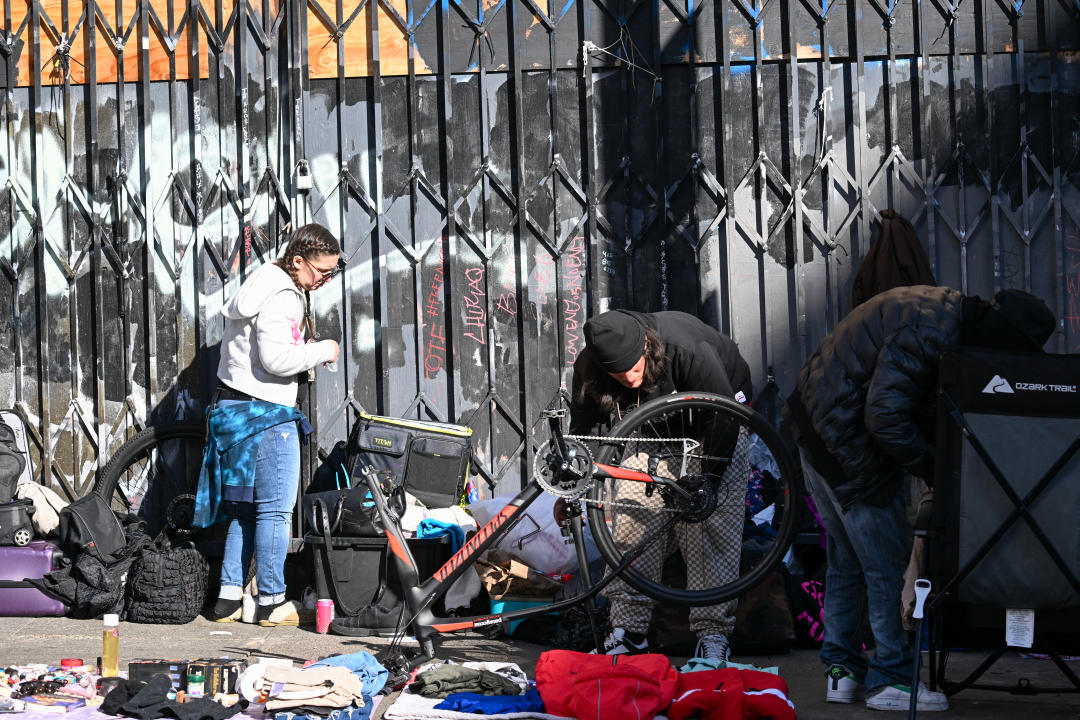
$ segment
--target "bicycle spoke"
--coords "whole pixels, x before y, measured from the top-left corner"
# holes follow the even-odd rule
[[[656,599],[692,605],[714,604],[737,596],[767,576],[786,551],[794,528],[794,517],[781,493],[774,507],[779,533],[761,560],[740,574],[740,556],[746,512],[745,496],[750,475],[749,455],[752,436],[776,456],[784,470],[781,482],[788,488],[798,481],[793,465],[775,431],[749,408],[716,396],[693,393],[649,401],[624,417],[600,445],[596,462],[647,473],[656,479],[651,483],[614,477],[596,478],[586,503],[594,537],[609,566],[617,566],[636,551],[640,557],[631,561],[622,576],[630,586]],[[663,574],[664,559],[669,551],[685,550],[690,542],[693,554],[719,558],[716,571],[693,568],[685,584]],[[663,530],[674,524],[673,533]]]
[[[150,427],[131,437],[118,448],[106,466],[100,472],[93,490],[105,498],[114,509],[135,514],[147,521],[148,532],[155,534],[170,524],[170,512],[177,513],[175,501],[178,497],[190,496],[195,492],[201,461],[205,433],[201,426],[177,426],[164,428]]]

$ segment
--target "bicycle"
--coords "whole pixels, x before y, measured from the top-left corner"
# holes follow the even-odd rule
[[[592,614],[594,597],[617,576],[653,600],[684,605],[710,605],[738,597],[765,579],[788,552],[796,529],[795,501],[801,495],[800,472],[777,432],[761,415],[734,400],[706,393],[682,393],[649,400],[627,415],[604,437],[572,436],[561,432],[565,410],[547,410],[550,439],[536,452],[533,475],[522,490],[428,579],[421,581],[397,514],[389,506],[381,482],[372,466],[357,469],[375,502],[402,586],[402,599],[408,616],[387,648],[383,664],[397,674],[435,656],[434,639],[442,634],[481,628],[548,613],[585,603],[597,646],[601,643]],[[668,584],[633,565],[653,543],[664,541],[675,523],[703,523],[720,504],[721,493],[745,492],[745,488],[723,487],[720,481],[731,457],[709,453],[734,447],[735,438],[752,436],[760,458],[771,458],[778,484],[774,520],[775,540],[766,552],[737,578],[713,588],[688,589]],[[525,509],[545,491],[561,497],[564,523],[579,558],[582,589],[577,595],[545,605],[473,617],[436,617],[431,608],[489,547],[506,535],[525,514]],[[654,514],[661,518],[637,541],[615,537],[621,511]],[[589,575],[584,536],[584,517],[586,513],[595,543],[610,569],[595,583]],[[420,646],[420,656],[410,659],[397,647],[410,625]],[[650,503],[627,503],[620,500],[628,486],[643,487]],[[599,446],[595,456],[587,443]]]
[[[137,433],[122,444],[98,474],[92,491],[105,499],[113,510],[137,515],[147,522],[147,531],[152,537],[166,529],[181,535],[190,535],[197,530],[190,525],[193,516],[194,504],[205,444],[205,426],[200,423],[162,427],[150,426]]]

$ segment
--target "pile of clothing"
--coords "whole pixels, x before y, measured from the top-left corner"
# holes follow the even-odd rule
[[[386,720],[464,720],[534,718],[555,720],[603,717],[607,720],[648,720],[662,714],[673,720],[730,720],[796,720],[795,706],[788,698],[787,684],[775,671],[706,660],[692,660],[677,671],[666,656],[658,654],[608,656],[582,653],[569,650],[550,650],[539,656],[534,682],[514,663],[471,662],[461,663],[436,663],[422,667],[382,714]]]
[[[370,653],[362,652],[332,656],[297,669],[290,664],[257,663],[249,666],[241,675],[238,682],[240,694],[251,703],[263,704],[265,714],[278,720],[313,720],[317,718],[329,718],[333,720],[368,720],[372,715],[389,676],[388,672]]]

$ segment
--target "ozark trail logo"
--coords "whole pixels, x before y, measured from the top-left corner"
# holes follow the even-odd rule
[[[1013,394],[1017,391],[1049,392],[1058,393],[1078,393],[1078,385],[1067,385],[1052,383],[1040,383],[1024,381],[1016,381],[1012,384],[999,375],[995,375],[982,390],[982,394]]]
[[[995,394],[1000,393],[1009,394],[1013,394],[1014,391],[1009,382],[999,375],[995,375],[983,389],[981,393],[988,394]]]

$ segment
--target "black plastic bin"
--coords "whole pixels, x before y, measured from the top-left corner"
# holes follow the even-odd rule
[[[352,616],[368,605],[379,604],[389,609],[398,607],[401,602],[401,585],[396,568],[387,549],[387,541],[383,538],[353,537],[331,537],[329,552],[324,536],[307,535],[304,543],[311,551],[316,591],[319,598],[332,598],[335,602],[336,617]],[[452,556],[449,534],[434,538],[409,538],[407,544],[416,561],[420,579],[426,580]],[[441,611],[441,599],[435,610]]]

